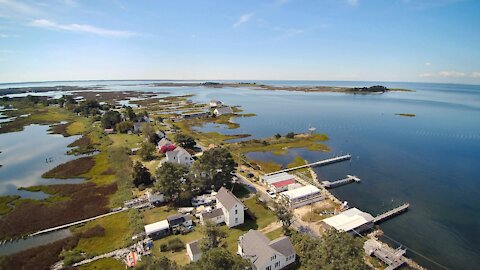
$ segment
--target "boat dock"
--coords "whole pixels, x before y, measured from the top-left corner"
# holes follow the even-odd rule
[[[384,262],[387,266],[384,270],[393,270],[399,267],[405,263],[405,256],[406,250],[401,248],[394,249],[383,243],[373,238],[371,238],[365,242],[364,247],[365,252],[369,255],[372,256],[372,255]]]
[[[407,211],[410,205],[409,203],[404,203],[404,204],[397,207],[393,209],[382,214],[378,215],[374,218],[372,222],[375,223],[379,223],[384,221],[394,216],[404,212]]]
[[[346,178],[334,181],[333,182],[329,181],[322,181],[321,183],[323,188],[332,188],[347,184],[353,182],[359,183],[361,180],[357,176],[347,175]]]
[[[276,174],[286,172],[297,170],[299,169],[313,167],[322,166],[351,159],[351,154],[346,154],[348,155],[339,156],[311,163],[291,168],[289,168],[266,174],[267,176]]]

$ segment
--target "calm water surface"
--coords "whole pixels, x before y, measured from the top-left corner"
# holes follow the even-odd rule
[[[298,82],[278,81],[265,83],[284,85],[364,86],[382,84],[392,88],[404,88],[416,90],[416,92],[399,92],[380,95],[354,95],[335,93],[312,93],[277,91],[258,91],[226,88],[220,89],[179,87],[171,88],[147,87],[145,82],[69,82],[70,85],[105,85],[106,89],[119,90],[170,91],[172,95],[195,94],[192,100],[204,102],[217,98],[230,105],[240,105],[248,113],[256,113],[256,117],[235,119],[242,127],[233,130],[217,125],[209,125],[201,129],[207,131],[217,131],[229,134],[249,133],[254,139],[271,136],[277,133],[306,132],[310,125],[316,127],[318,132],[328,134],[330,139],[326,144],[333,149],[330,153],[313,152],[295,148],[285,157],[277,157],[271,154],[253,153],[252,158],[277,161],[287,165],[295,155],[300,155],[310,161],[314,161],[343,153],[353,154],[353,160],[315,169],[321,179],[332,180],[343,178],[347,174],[354,174],[362,179],[362,184],[352,184],[332,190],[334,194],[352,205],[375,215],[404,202],[410,202],[412,208],[406,213],[380,225],[388,236],[399,241],[419,254],[409,251],[409,255],[431,269],[441,269],[436,264],[424,259],[421,254],[451,269],[478,269],[480,265],[480,149],[480,86],[444,84],[392,83],[380,82]],[[417,117],[400,117],[395,113],[415,113]],[[28,175],[35,173],[33,169],[22,178],[16,186],[29,179]],[[67,85],[67,83],[47,83],[51,85]],[[44,160],[44,155],[39,155],[35,160]],[[27,167],[36,162],[26,162],[23,166]],[[0,146],[4,149],[3,138]],[[23,159],[15,154],[15,158]]]

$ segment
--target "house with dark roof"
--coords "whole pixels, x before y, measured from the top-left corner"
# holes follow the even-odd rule
[[[201,252],[199,240],[195,240],[186,244],[186,248],[187,254],[191,262],[195,262],[199,260],[200,259],[202,255],[202,250]]]
[[[173,230],[181,226],[185,227],[192,226],[192,218],[190,215],[180,214],[175,214],[177,215],[172,215],[167,217],[167,220],[170,227]]]
[[[222,187],[215,196],[216,200],[216,208],[210,212],[202,213],[200,216],[200,220],[203,225],[208,220],[216,224],[224,222],[229,227],[234,227],[244,223],[244,212],[246,209],[245,205],[234,195],[226,188]]]
[[[220,108],[216,108],[213,112],[216,116],[218,116],[226,114],[231,114],[233,113],[233,109],[230,107],[218,107]]]
[[[271,241],[263,234],[255,230],[249,230],[247,233],[239,237],[238,242],[238,254],[252,263],[253,269],[264,270],[275,270],[282,269],[296,261],[296,254],[292,244],[288,237],[284,236]]]

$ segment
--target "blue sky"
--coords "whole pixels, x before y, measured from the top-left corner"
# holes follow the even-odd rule
[[[223,79],[338,80],[413,81],[470,83],[480,84],[480,0],[384,0],[378,1],[356,0],[190,0],[153,1],[129,0],[36,0],[26,1],[0,0],[0,82],[94,79],[199,79],[206,80]]]

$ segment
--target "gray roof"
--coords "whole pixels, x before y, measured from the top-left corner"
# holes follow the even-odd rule
[[[164,138],[162,138],[157,144],[158,147],[162,147],[163,146],[172,144],[168,139]]]
[[[217,208],[209,212],[202,213],[203,218],[205,219],[209,219],[217,217],[223,215],[223,210],[221,208]]]
[[[200,250],[199,240],[197,240],[187,243],[188,246],[190,246],[190,249],[193,255],[200,254],[202,253],[201,248]]]
[[[244,255],[243,257],[250,260],[254,264],[256,268],[261,268],[275,253],[279,253],[285,256],[289,256],[295,254],[295,252],[289,238],[287,237],[280,237],[275,240],[271,241],[263,234],[258,231],[254,230],[249,230],[247,233],[240,237],[239,243],[242,248]]]
[[[285,256],[287,256],[291,255],[295,253],[293,246],[289,238],[285,236],[283,237],[281,237],[274,240],[269,243],[270,247],[271,247],[280,253]]]
[[[231,107],[221,107],[216,109],[219,114],[226,114],[233,113],[233,111]]]
[[[215,196],[217,200],[218,201],[228,210],[232,208],[236,203],[240,203],[243,207],[245,207],[243,203],[234,195],[228,190],[222,186]]]

